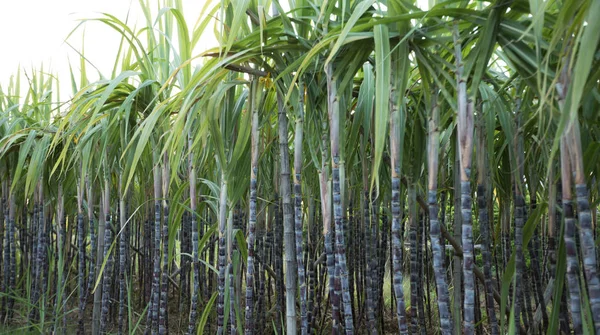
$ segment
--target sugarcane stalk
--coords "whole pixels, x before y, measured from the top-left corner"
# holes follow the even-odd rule
[[[96,267],[95,272],[99,273],[100,268],[103,262],[104,252],[105,247],[104,243],[106,227],[104,204],[104,197],[101,189],[99,202],[100,206],[97,239],[96,261],[95,263]],[[101,281],[97,288],[95,288],[95,278],[93,278],[90,290],[93,290],[94,295],[93,304],[93,325],[92,334],[96,335],[100,334],[99,329],[102,310],[102,284]],[[89,196],[88,201],[92,198]]]
[[[348,272],[346,262],[346,256],[344,232],[342,221],[342,216],[343,210],[342,205],[340,179],[340,152],[339,143],[340,130],[339,117],[339,98],[337,92],[337,85],[336,80],[333,76],[332,64],[330,62],[326,67],[328,102],[328,111],[330,130],[332,169],[333,201],[335,231],[336,265],[339,265],[339,280],[341,283],[341,290],[344,318],[344,323],[346,334],[354,334],[354,329],[352,311],[352,307],[350,297],[348,279]]]
[[[3,269],[2,292],[8,292],[9,288],[10,268],[10,234],[9,211],[7,200],[7,183],[5,180],[3,183],[2,214],[3,220],[2,225],[7,227],[3,229],[3,234],[1,238],[4,240],[3,259]],[[8,312],[8,300],[10,299],[8,295],[2,297],[2,309],[0,315],[4,321],[4,317]],[[31,297],[35,297],[35,293],[33,293]],[[36,248],[34,245],[34,256]],[[32,291],[35,291],[35,283],[34,288]],[[35,279],[36,277],[32,277]]]
[[[286,329],[288,334],[296,334],[297,327],[296,320],[296,295],[297,275],[295,237],[295,233],[293,217],[293,212],[291,200],[290,166],[289,157],[288,134],[288,119],[284,103],[282,93],[277,93],[278,111],[279,143],[280,165],[280,184],[283,212],[284,249],[284,260],[286,267],[285,283],[286,295],[286,305],[285,309],[286,317]]]
[[[572,201],[571,178],[571,164],[568,155],[567,139],[563,136],[560,143],[561,153],[561,169],[562,191],[562,199],[565,230],[564,233],[564,238],[567,260],[567,271],[566,275],[567,279],[570,302],[570,307],[571,317],[575,334],[582,334],[581,302],[579,280],[579,263],[577,257],[577,249],[575,240],[576,230],[577,230]]]
[[[7,221],[5,217],[5,210],[7,206],[6,199],[6,189],[7,179],[2,181],[1,189],[2,193],[0,201],[0,263],[0,267],[3,271],[7,270],[6,264],[8,263],[4,260],[4,256],[6,256],[4,249],[8,244],[6,240],[8,235],[7,236],[8,227],[4,227],[7,225]],[[6,301],[7,297],[5,296],[1,298],[0,321],[6,312]],[[6,292],[8,284],[6,281],[7,277],[6,274],[3,274],[1,288],[2,292]]]
[[[161,204],[160,200],[161,196],[161,170],[157,163],[153,170],[154,177],[153,181],[154,185],[154,251],[153,255],[154,257],[152,292],[152,307],[151,311],[152,317],[152,326],[151,330],[152,334],[157,334],[159,329],[159,316],[160,294],[160,255],[161,233]]]
[[[227,184],[224,173],[222,174],[221,181],[220,199],[219,208],[219,232],[218,239],[219,237],[218,250],[218,267],[219,271],[218,278],[218,288],[217,311],[217,334],[221,335],[224,334],[225,296],[225,282],[226,260],[226,255],[227,247],[226,236],[227,206]]]
[[[322,161],[321,170],[319,173],[321,206],[323,225],[323,232],[325,248],[327,272],[328,277],[330,302],[332,307],[332,332],[339,332],[339,321],[336,316],[337,303],[334,290],[336,273],[332,239],[332,231],[331,223],[332,219],[331,206],[331,187],[329,183],[327,164],[327,135],[324,131],[322,138]]]
[[[541,330],[543,331],[547,328],[548,318],[546,308],[537,308],[539,305],[546,306],[545,301],[544,294],[542,286],[544,269],[540,266],[538,250],[542,249],[544,248],[540,245],[539,236],[539,230],[536,228],[534,232],[533,241],[529,246],[529,250],[531,257],[531,264],[533,280],[535,289],[534,296],[536,301],[535,308],[541,312],[542,321]],[[531,207],[532,211],[536,209],[537,203],[536,186],[532,186],[530,191]],[[537,315],[537,310],[534,316],[534,322],[537,323],[535,316]]]
[[[571,309],[570,310],[575,334],[581,334],[583,330],[582,326],[581,309],[581,302],[579,282],[579,262],[577,258],[576,233],[577,228],[572,201],[572,178],[577,166],[574,166],[576,159],[572,159],[571,154],[570,146],[572,139],[569,133],[569,126],[572,124],[568,124],[565,131],[561,134],[560,141],[561,174],[562,188],[562,200],[565,230],[564,237],[567,260],[567,278]],[[570,50],[567,50],[567,56],[564,57],[565,61],[556,84],[556,89],[558,98],[557,102],[560,110],[564,112],[564,108],[568,88],[570,84],[569,59]]]
[[[464,334],[471,335],[474,331],[475,315],[474,311],[475,307],[475,295],[473,271],[474,258],[473,253],[473,242],[471,208],[472,203],[470,181],[471,157],[473,146],[473,102],[467,103],[467,94],[466,79],[463,75],[464,65],[462,59],[462,54],[461,43],[459,42],[458,29],[455,24],[453,35],[455,47],[456,70],[458,102],[458,119],[457,123],[460,160],[460,189],[461,201],[462,235],[463,259],[464,289]]]
[[[192,294],[190,290],[190,274],[191,276],[190,260],[187,256],[180,259],[181,265],[179,276],[179,285],[180,289],[179,294],[179,318],[178,322],[180,326],[184,317],[187,313],[187,307],[191,302],[190,298]],[[191,232],[190,213],[186,211],[182,214],[179,232],[180,242],[180,252],[185,254],[192,255],[191,244]],[[184,193],[187,198],[189,198],[188,189]]]
[[[515,100],[516,108],[516,126],[515,137],[513,140],[513,158],[516,162],[513,166],[514,212],[515,226],[515,283],[514,287],[515,293],[514,310],[515,324],[519,326],[521,318],[521,309],[527,306],[522,306],[523,296],[523,274],[524,270],[523,247],[523,230],[525,218],[524,208],[525,204],[523,193],[523,164],[521,155],[522,149],[519,137],[521,100],[519,94]],[[527,316],[525,310],[524,317],[524,325],[527,329]]]
[[[256,319],[258,323],[256,329],[258,333],[263,333],[265,328],[266,317],[265,308],[265,267],[262,262],[258,262],[256,269],[257,269],[256,273],[258,274],[256,277],[258,283],[257,287],[258,293],[258,298],[256,304]],[[256,248],[258,252],[257,255],[264,259],[265,251],[263,240],[263,236],[259,236],[257,239]]]
[[[410,330],[411,335],[419,333],[418,314],[417,307],[418,309],[418,273],[419,265],[417,259],[417,241],[418,211],[416,207],[416,193],[415,184],[409,181],[408,192],[408,208],[409,206],[408,214],[409,228],[410,260],[410,313],[411,317]]]
[[[38,297],[39,276],[38,257],[38,248],[40,247],[39,223],[38,216],[39,218],[39,198],[38,191],[39,187],[36,186],[33,197],[33,206],[32,229],[33,240],[36,242],[32,244],[32,281],[30,291],[31,289],[31,298],[32,306],[28,315],[29,325],[31,325],[35,321],[37,310],[35,307]],[[8,210],[6,207],[4,210],[5,221],[8,222]],[[5,253],[5,260],[6,258],[6,251]]]
[[[198,301],[200,297],[199,270],[199,238],[197,217],[196,208],[197,210],[196,177],[196,169],[194,160],[193,141],[191,134],[188,134],[188,148],[190,151],[188,159],[188,170],[190,193],[190,210],[192,234],[192,251],[193,273],[193,288],[192,292],[190,314],[189,318],[188,335],[193,335],[196,331],[196,326],[198,306]]]
[[[438,300],[437,298],[440,321],[441,334],[452,334],[453,328],[453,321],[450,312],[450,301],[448,287],[445,274],[444,259],[445,255],[441,241],[441,230],[438,218],[437,187],[437,180],[439,161],[439,107],[437,103],[437,97],[434,97],[429,120],[428,176],[428,197],[430,228],[430,235],[433,259],[433,267],[436,284]],[[401,296],[402,291],[396,291],[396,297]],[[397,284],[401,287],[402,283],[401,281]],[[400,183],[398,178],[398,184]]]
[[[590,301],[591,313],[594,323],[594,327],[596,334],[600,333],[600,280],[598,276],[598,266],[596,258],[596,246],[593,228],[592,227],[592,217],[590,207],[589,195],[585,178],[585,173],[583,163],[583,154],[581,144],[581,139],[578,120],[574,120],[568,133],[569,139],[569,147],[571,154],[572,167],[575,177],[575,188],[577,203],[577,213],[579,221],[579,233],[584,274],[587,281],[588,297]]]
[[[234,280],[234,267],[231,258],[231,241],[230,243],[228,258],[228,265],[229,287],[230,309],[229,311],[230,317],[229,323],[230,321],[230,335],[237,335],[237,331],[235,313],[236,297],[235,293]],[[229,237],[234,237],[230,234],[228,234]],[[231,233],[231,229],[229,229],[229,233]]]
[[[273,230],[271,250],[271,258],[276,276],[269,276],[269,278],[273,277],[275,282],[275,290],[276,296],[275,303],[276,315],[275,328],[278,333],[282,333],[282,327],[284,323],[283,319],[285,312],[284,313],[285,303],[285,296],[283,262],[283,235],[282,218],[279,193],[275,192],[273,211],[274,210]],[[279,181],[278,173],[274,173],[274,178]]]
[[[159,334],[163,335],[168,333],[168,302],[169,280],[169,258],[168,254],[169,236],[168,232],[169,214],[169,204],[168,200],[169,188],[169,164],[168,155],[165,151],[163,158],[162,187],[162,208],[163,212],[162,233],[162,248],[163,252],[162,256],[161,267],[162,271],[161,276],[162,277],[161,284],[159,314]]]
[[[84,181],[80,178],[77,185],[77,222],[78,258],[78,286],[79,290],[78,323],[78,334],[82,335],[85,331],[84,322],[84,314],[86,302],[87,290],[85,279],[86,263],[84,220],[83,206]]]
[[[111,246],[112,242],[112,229],[111,225],[112,221],[110,207],[110,186],[108,177],[105,177],[103,198],[104,206],[105,223],[104,246],[103,259],[107,261],[102,276],[102,302],[100,323],[99,334],[103,335],[108,332],[107,327],[109,314],[111,289],[112,271],[113,263]]]
[[[308,228],[307,237],[308,242],[307,247],[307,268],[308,286],[307,309],[307,313],[308,333],[310,334],[314,333],[315,307],[316,281],[316,266],[314,263],[313,259],[316,252],[316,245],[317,241],[316,236],[316,232],[317,228],[315,227],[317,223],[315,219],[316,215],[316,209],[315,200],[309,194],[308,215],[307,230]]]
[[[382,209],[380,217],[381,219],[380,240],[378,244],[379,248],[378,257],[377,288],[378,292],[377,296],[378,304],[377,303],[380,329],[384,329],[385,323],[384,315],[385,305],[383,288],[384,282],[386,259],[386,255],[388,240],[388,236],[391,235],[390,228],[391,230],[391,220],[389,220],[386,212]],[[381,207],[390,207],[390,205],[386,203]]]
[[[482,240],[481,252],[483,260],[483,270],[485,279],[484,286],[486,310],[492,335],[498,335],[499,331],[494,304],[493,291],[493,280],[491,266],[490,235],[489,218],[487,205],[486,172],[486,159],[487,153],[485,150],[485,135],[482,117],[479,123],[478,131],[477,154],[477,167],[478,171],[477,178],[477,201],[479,216],[479,221]]]
[[[125,233],[126,223],[125,194],[123,194],[123,176],[121,172],[119,175],[119,192],[120,196],[119,207],[120,208],[119,213],[120,228],[119,239],[119,305],[118,328],[118,333],[122,335],[125,330],[126,324],[125,312],[126,313],[125,305],[126,295],[126,279],[127,275],[126,258],[126,247],[127,245]]]
[[[362,192],[363,214],[364,246],[365,244],[363,262],[364,267],[362,270],[365,283],[365,294],[366,322],[368,326],[369,333],[372,335],[377,335],[378,331],[376,324],[375,313],[373,303],[373,286],[371,274],[372,245],[371,240],[371,213],[369,197],[368,183],[369,177],[368,178],[367,161],[365,151],[366,144],[361,144],[361,155],[363,158],[361,164],[362,170],[363,188]]]
[[[58,325],[58,318],[55,322],[55,330],[59,332],[66,332],[66,302],[65,283],[66,279],[65,268],[65,240],[66,236],[65,229],[66,219],[65,221],[64,206],[63,185],[62,181],[59,181],[57,195],[57,213],[54,221],[58,224],[57,231],[57,258],[56,262],[57,270],[56,284],[55,309],[57,315],[60,310],[60,306],[62,306],[63,324],[63,330]]]
[[[245,318],[245,334],[250,335],[254,334],[255,328],[255,317],[254,313],[255,309],[254,291],[255,273],[255,250],[256,232],[257,210],[257,186],[258,164],[259,139],[258,110],[254,100],[256,87],[256,81],[254,81],[251,86],[249,102],[252,113],[251,154],[250,185],[249,214],[249,221],[247,242],[248,252],[246,274],[246,295]]]
[[[50,230],[49,223],[50,225],[51,220],[46,221],[47,217],[51,218],[52,214],[46,215],[44,201],[44,187],[42,182],[43,178],[42,177],[38,185],[39,185],[39,192],[40,214],[38,218],[39,220],[39,241],[40,245],[38,247],[38,273],[40,282],[38,287],[39,299],[39,322],[45,322],[46,306],[48,291],[47,292],[49,268],[48,250],[50,242],[48,237]],[[44,327],[42,324],[42,332],[44,331]]]
[[[4,265],[9,269],[8,292],[12,292],[11,296],[8,297],[7,302],[7,308],[5,322],[9,322],[12,318],[14,313],[14,296],[16,293],[16,248],[17,246],[15,240],[15,212],[16,210],[15,197],[14,193],[10,195],[8,202],[8,220],[7,241],[10,248],[9,262]]]
[[[86,176],[85,185],[86,189],[87,205],[88,228],[90,239],[90,256],[91,262],[89,266],[86,295],[86,301],[88,295],[92,293],[96,272],[97,240],[93,206],[94,202],[92,185],[89,180],[89,176]]]
[[[391,179],[392,183],[391,196],[392,221],[391,228],[392,239],[391,243],[393,252],[392,262],[393,278],[393,287],[396,299],[396,309],[398,326],[400,334],[408,334],[408,329],[406,319],[405,305],[403,287],[403,271],[402,266],[403,254],[402,237],[400,233],[402,216],[400,202],[400,172],[401,168],[400,163],[400,127],[404,127],[404,124],[400,124],[400,110],[395,102],[397,93],[394,88],[391,93],[390,104],[390,121],[390,140],[391,162]]]
[[[417,270],[417,279],[418,311],[418,318],[420,334],[422,335],[426,335],[425,306],[424,308],[425,298],[423,285],[424,279],[424,268],[429,266],[424,262],[423,257],[423,247],[426,243],[423,238],[424,223],[425,221],[423,212],[421,215],[418,219],[417,224],[418,222],[416,233],[417,231],[417,241],[416,254],[417,264],[422,264],[422,266],[419,266]]]
[[[303,136],[304,102],[304,85],[301,81],[298,86],[299,97],[299,108],[296,119],[294,145],[294,210],[295,232],[296,256],[298,279],[300,305],[301,327],[301,334],[304,335],[308,334],[307,302],[307,295],[306,280],[303,257],[303,238],[302,203],[302,189],[301,185],[302,177],[302,154]]]

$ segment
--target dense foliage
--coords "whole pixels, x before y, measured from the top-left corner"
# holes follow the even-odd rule
[[[261,0],[208,1],[193,29],[184,19],[181,0],[167,0],[156,7],[140,0],[147,24],[136,30],[109,13],[93,19],[118,32],[123,39],[111,75],[91,82],[85,55],[71,71],[72,99],[60,101],[59,79],[42,70],[16,73],[8,87],[0,87],[0,177],[2,197],[0,223],[0,315],[6,331],[76,333],[200,333],[291,334],[466,333],[600,333],[600,290],[596,217],[600,186],[597,180],[600,169],[600,9],[599,0],[429,1],[430,9],[422,10],[411,0],[266,1]],[[192,52],[214,23],[218,46],[200,54]]]

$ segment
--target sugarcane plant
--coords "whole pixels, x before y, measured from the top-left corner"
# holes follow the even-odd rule
[[[136,24],[107,12],[82,21],[65,40],[78,38],[87,24],[100,24],[121,38],[111,73],[91,73],[92,59],[82,47],[66,78],[43,67],[18,70],[0,90],[0,332],[66,333],[313,334],[450,333],[600,333],[600,282],[598,276],[597,217],[600,146],[600,57],[599,0],[458,2],[397,0],[295,1],[206,1],[195,25],[188,24],[181,0],[165,0],[152,4],[140,1],[142,20]],[[204,39],[213,33],[215,44],[207,47]],[[71,83],[71,94],[59,89]]]

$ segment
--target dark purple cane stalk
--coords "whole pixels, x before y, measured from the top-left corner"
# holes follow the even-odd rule
[[[572,201],[571,178],[571,167],[568,155],[569,153],[565,137],[561,137],[561,149],[562,199],[564,220],[564,239],[566,251],[567,263],[566,275],[567,279],[569,295],[571,317],[575,334],[582,334],[583,330],[582,325],[582,321],[581,302],[579,280],[579,263],[577,258],[576,235],[577,230]]]
[[[111,227],[112,220],[110,208],[110,187],[108,179],[105,179],[105,188],[103,197],[106,223],[104,239],[104,253],[103,258],[107,261],[102,276],[102,302],[100,324],[99,333],[102,335],[107,333],[107,326],[109,314],[111,287],[113,260],[113,254],[111,250],[112,238],[112,225]]]
[[[199,275],[200,271],[199,266],[199,238],[197,216],[196,211],[197,207],[196,180],[196,171],[194,159],[194,154],[192,150],[193,141],[192,136],[188,136],[188,148],[190,151],[188,161],[188,168],[190,191],[190,208],[192,235],[191,239],[192,243],[193,280],[193,286],[188,331],[188,335],[193,335],[196,331],[196,326],[198,306],[198,301],[200,297],[200,292]]]
[[[219,272],[218,277],[218,286],[217,313],[217,334],[222,335],[224,334],[225,297],[225,286],[226,258],[227,245],[225,231],[226,227],[227,193],[227,185],[224,174],[222,175],[221,188],[220,192],[219,215],[218,257],[218,268]]]
[[[126,227],[126,215],[125,194],[123,194],[122,175],[121,173],[119,176],[119,192],[120,190],[119,213],[120,230],[119,239],[119,304],[118,327],[118,333],[121,334],[125,331],[126,321],[125,313],[126,287],[127,268],[126,263],[127,256],[126,251],[127,246],[125,229]]]
[[[161,204],[160,200],[161,196],[161,174],[160,167],[156,166],[154,169],[154,242],[154,257],[153,261],[154,265],[153,272],[152,295],[152,307],[151,312],[152,328],[152,334],[158,333],[159,327],[159,315],[160,293],[160,255],[161,233]]]
[[[83,205],[84,182],[79,178],[77,188],[77,233],[78,255],[78,287],[79,291],[78,326],[77,334],[84,334],[85,330],[84,325],[84,315],[87,293],[85,278],[86,263],[84,222]]]
[[[472,205],[470,176],[471,168],[471,157],[473,149],[473,102],[467,103],[467,96],[466,79],[463,74],[464,66],[462,59],[462,51],[460,42],[458,40],[458,29],[456,25],[453,36],[454,38],[455,49],[458,104],[458,118],[457,122],[460,160],[460,185],[462,228],[463,263],[464,285],[464,334],[471,335],[474,333],[475,318],[475,293],[473,269],[474,265],[473,244],[472,219],[471,209]]]
[[[399,333],[404,334],[408,334],[408,327],[406,318],[403,283],[403,274],[402,263],[403,255],[401,229],[401,224],[400,185],[400,173],[401,169],[400,162],[400,143],[402,143],[400,136],[401,132],[399,128],[405,126],[401,123],[400,116],[400,110],[395,102],[397,99],[397,94],[396,90],[392,90],[390,100],[390,115],[391,119],[390,128],[391,175],[391,205],[392,215],[391,234],[392,258],[393,288],[396,299],[396,310]]]
[[[245,318],[245,334],[250,335],[254,334],[255,328],[255,302],[254,298],[255,266],[255,248],[256,232],[257,210],[257,185],[258,163],[259,138],[258,119],[258,106],[255,105],[254,99],[256,87],[255,82],[251,86],[250,99],[249,99],[252,112],[251,154],[250,188],[249,211],[249,225],[247,241],[248,252],[246,274],[246,295]]]
[[[298,86],[299,96],[299,110],[296,119],[294,145],[294,209],[295,231],[296,255],[300,304],[301,328],[301,334],[304,335],[308,334],[307,299],[307,291],[304,265],[303,258],[303,232],[302,209],[302,189],[301,185],[302,175],[302,161],[304,104],[304,86],[301,81]]]
[[[337,84],[336,80],[333,76],[332,64],[330,62],[326,67],[328,103],[328,111],[330,130],[330,135],[332,167],[332,188],[335,231],[336,264],[339,264],[339,273],[341,285],[342,307],[343,305],[345,332],[349,335],[354,333],[354,329],[352,311],[352,307],[350,297],[348,279],[348,273],[346,261],[346,256],[344,232],[342,221],[342,214],[343,212],[341,194],[340,175],[340,141],[339,98],[337,92]]]
[[[162,234],[162,247],[163,251],[162,258],[161,286],[159,312],[159,334],[164,335],[168,333],[168,302],[169,280],[168,234],[169,212],[169,204],[168,200],[169,186],[169,165],[167,152],[165,153],[163,159],[162,188],[162,207],[163,211]]]
[[[437,184],[439,157],[439,107],[437,103],[437,99],[434,98],[429,124],[428,170],[429,174],[428,185],[428,198],[430,229],[430,235],[433,260],[433,267],[437,291],[441,333],[447,335],[452,334],[453,328],[453,321],[450,312],[450,301],[448,288],[445,275],[444,259],[445,253],[441,241],[441,230],[440,223],[438,219]],[[394,180],[392,180],[392,188],[394,188]],[[397,297],[402,291],[396,293]],[[391,200],[394,201],[394,193]],[[402,282],[398,283],[401,288]],[[398,178],[397,183],[401,182]]]

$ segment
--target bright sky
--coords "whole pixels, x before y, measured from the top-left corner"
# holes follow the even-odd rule
[[[129,14],[128,25],[132,28],[137,22],[137,28],[143,25],[144,21],[138,0],[2,0],[0,14],[0,32],[2,32],[2,52],[0,58],[0,84],[5,90],[8,85],[10,77],[16,73],[19,65],[29,73],[33,67],[39,69],[43,63],[45,70],[58,75],[61,83],[61,94],[63,98],[71,95],[69,67],[69,58],[78,76],[79,56],[64,40],[79,23],[81,19],[98,17],[100,13],[110,13],[124,22]],[[118,33],[111,28],[98,22],[86,22],[84,29],[78,29],[68,40],[69,44],[80,51],[84,33],[85,31],[85,56],[107,77],[112,70],[120,41]],[[191,30],[197,21],[203,7],[208,0],[182,0],[185,18]],[[200,41],[195,53],[217,45],[213,37],[205,36]],[[149,0],[153,7],[154,16],[158,11],[158,0]],[[88,65],[88,78],[93,81],[93,68]],[[421,5],[426,5],[427,0],[418,0]],[[208,26],[207,33],[212,34],[212,27]],[[26,79],[22,77],[22,85]]]
[[[79,19],[99,17],[98,13],[109,13],[124,21],[129,14],[129,26],[133,27],[135,22],[139,28],[144,22],[138,1],[112,0],[2,0],[0,14],[0,32],[2,32],[2,52],[0,58],[0,83],[5,89],[8,84],[10,76],[16,73],[19,65],[29,73],[32,67],[39,68],[43,62],[45,71],[49,68],[52,73],[58,73],[61,83],[61,96],[70,95],[69,57],[74,68],[78,69],[79,55],[63,41],[79,23]],[[115,60],[120,39],[117,32],[105,25],[97,22],[87,22],[84,29],[79,29],[67,41],[74,47],[80,50],[83,34],[85,30],[85,56],[105,75],[109,75]],[[182,0],[185,18],[191,30],[196,22],[205,3],[205,0]],[[157,0],[150,0],[155,15],[158,11]],[[200,44],[207,44],[212,42],[210,38],[199,41]],[[93,74],[93,69],[88,65],[88,75]],[[210,27],[206,30],[212,31]]]

